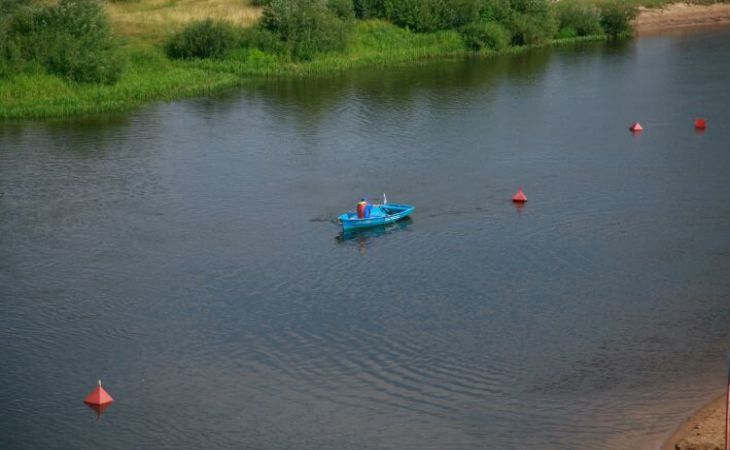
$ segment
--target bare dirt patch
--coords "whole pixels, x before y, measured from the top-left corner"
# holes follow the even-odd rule
[[[669,29],[730,24],[730,3],[719,3],[708,5],[703,5],[680,3],[675,3],[659,8],[640,8],[639,13],[634,23],[634,29],[638,35]]]

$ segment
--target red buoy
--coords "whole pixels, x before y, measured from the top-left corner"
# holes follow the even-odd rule
[[[706,120],[701,118],[697,118],[694,123],[695,129],[700,130],[705,130],[706,128]]]
[[[101,380],[98,381],[98,386],[84,399],[84,403],[90,405],[99,406],[106,405],[113,402],[113,398],[104,390],[101,384]]]
[[[629,129],[633,132],[638,132],[643,131],[643,128],[640,123],[636,122],[634,123],[633,123]]]
[[[516,203],[523,203],[527,201],[527,198],[522,189],[522,187],[520,187],[517,193],[512,197],[512,201]]]

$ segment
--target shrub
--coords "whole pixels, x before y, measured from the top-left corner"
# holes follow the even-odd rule
[[[467,48],[477,51],[483,49],[501,50],[507,47],[510,41],[510,34],[503,26],[495,22],[487,22],[483,23],[475,23],[464,26],[460,30],[461,36]]]
[[[510,0],[511,7],[518,13],[534,15],[539,16],[547,16],[550,12],[550,6],[547,0]]]
[[[327,8],[335,14],[338,18],[345,20],[352,20],[355,16],[355,12],[354,7],[353,0],[327,0]]]
[[[0,78],[8,77],[13,74],[21,71],[23,63],[23,59],[20,50],[14,41],[10,38],[10,34],[6,26],[0,21]]]
[[[576,36],[602,35],[604,32],[601,23],[601,14],[599,8],[590,4],[574,1],[561,1],[556,6],[557,19],[563,36],[562,30],[567,28],[572,29]]]
[[[554,13],[547,0],[511,0],[511,4],[513,11],[509,21],[509,27],[512,34],[512,43],[515,45],[539,45],[544,43],[551,39],[556,33],[557,29],[557,22],[555,18]]]
[[[238,36],[234,27],[230,24],[225,22],[207,19],[200,21],[192,22],[183,29],[172,36],[166,44],[165,49],[169,57],[178,59],[195,58],[224,58],[238,43]]]
[[[383,0],[353,0],[353,4],[356,17],[362,19],[381,18],[385,16],[384,5]]]
[[[98,2],[91,0],[61,0],[55,4],[38,4],[20,0],[10,2],[6,0],[2,3],[8,12],[0,22],[3,38],[0,42],[0,58],[2,62],[4,76],[22,71],[41,70],[78,82],[113,83],[119,79],[123,70],[124,63],[111,36],[103,8]],[[7,7],[11,3],[15,5],[11,8]]]
[[[483,0],[480,15],[481,19],[485,21],[493,21],[503,23],[508,23],[512,15],[511,5],[509,0]]]
[[[477,21],[483,8],[483,0],[383,0],[383,11],[386,18],[395,24],[419,32],[426,32],[438,30],[456,28]]]
[[[558,40],[559,39],[571,39],[577,37],[578,35],[575,29],[569,26],[567,26],[560,29],[557,35]]]
[[[281,53],[285,48],[283,41],[274,33],[260,26],[253,26],[241,30],[239,45],[244,48],[251,49],[257,49],[264,52],[275,53]]]
[[[510,30],[512,33],[512,45],[540,45],[549,41],[556,32],[556,22],[552,16],[543,16],[528,14],[515,14],[510,21]]]
[[[438,0],[384,0],[384,13],[386,18],[396,25],[418,32],[425,32],[434,31],[441,28],[437,7]]]
[[[613,37],[631,34],[631,22],[635,17],[637,12],[635,7],[620,0],[609,0],[600,4],[601,18],[601,25],[607,34]]]
[[[329,9],[325,0],[271,0],[270,5],[264,8],[261,24],[262,27],[278,36],[280,40],[284,42],[285,47],[294,59],[310,59],[317,53],[344,50],[347,44],[352,28],[352,23],[339,17]]]
[[[439,2],[442,9],[441,16],[442,28],[456,28],[479,21],[481,11],[483,8],[483,0],[452,0]]]

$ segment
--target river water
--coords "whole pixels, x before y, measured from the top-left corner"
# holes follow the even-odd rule
[[[619,44],[595,43],[533,51],[518,56],[430,63],[415,67],[359,70],[325,78],[260,83],[218,96],[155,105],[127,114],[81,119],[1,123],[0,132],[0,448],[17,449],[478,449],[563,449],[654,448],[691,409],[723,391],[725,350],[730,346],[730,28],[647,37]],[[417,205],[413,218],[390,228],[342,236],[333,219],[364,195],[375,198],[386,192],[390,201]],[[100,377],[115,401],[100,418],[81,402]],[[517,209],[509,199],[522,185],[530,201]],[[695,116],[709,120],[704,134],[693,131]],[[626,128],[638,120],[647,130],[634,136]]]

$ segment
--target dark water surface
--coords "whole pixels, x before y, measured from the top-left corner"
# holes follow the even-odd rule
[[[647,38],[616,45],[596,43],[494,59],[434,63],[418,67],[356,71],[330,78],[266,83],[217,97],[155,105],[126,115],[78,120],[0,123],[0,448],[19,449],[521,449],[652,448],[694,407],[722,391],[725,353],[730,341],[730,32],[729,28]],[[413,219],[391,228],[342,237],[332,220],[363,195],[378,196],[385,191],[391,201],[416,204]],[[100,419],[81,402],[100,376],[116,401]],[[531,201],[517,210],[508,199],[521,184]],[[691,125],[697,115],[708,118],[708,130],[700,135]],[[638,119],[647,131],[632,137],[626,127]]]

